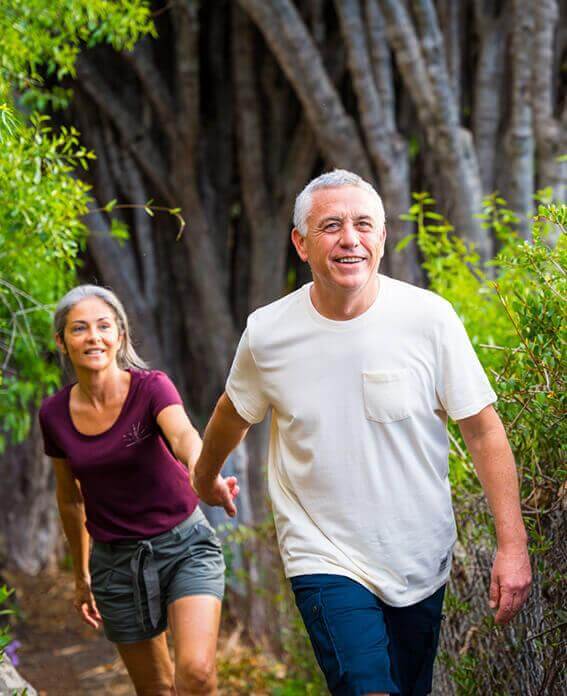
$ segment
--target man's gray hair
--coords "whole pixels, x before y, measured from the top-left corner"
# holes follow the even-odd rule
[[[148,365],[136,352],[131,341],[128,318],[125,309],[116,295],[109,289],[95,285],[85,284],[74,287],[61,298],[55,310],[53,320],[55,332],[63,342],[67,317],[72,308],[80,302],[88,298],[95,297],[103,301],[112,310],[119,331],[122,335],[122,342],[116,356],[118,365],[121,369],[132,367],[140,369],[148,369]],[[70,376],[73,372],[72,365],[68,357],[63,354],[62,359],[64,369]]]
[[[293,220],[294,227],[298,229],[301,235],[305,237],[307,234],[307,219],[311,211],[312,201],[312,193],[317,190],[345,187],[350,186],[360,188],[372,194],[376,199],[378,214],[378,226],[381,231],[385,222],[385,214],[383,204],[379,195],[373,186],[358,175],[349,171],[340,169],[336,169],[331,172],[324,173],[309,182],[296,198],[295,202]]]

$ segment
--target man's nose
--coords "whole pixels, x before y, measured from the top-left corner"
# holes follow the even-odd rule
[[[347,220],[344,224],[342,229],[341,240],[341,245],[345,247],[350,247],[357,246],[359,242],[359,235],[357,230],[352,221]]]

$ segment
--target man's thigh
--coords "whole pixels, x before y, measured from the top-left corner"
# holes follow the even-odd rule
[[[389,639],[389,652],[393,679],[399,685],[401,696],[424,696],[431,692],[434,660],[436,655],[439,637],[445,588],[444,585],[429,597],[413,605],[399,608],[388,606],[381,602],[386,622]]]
[[[379,693],[398,694],[398,688],[392,679],[388,647],[388,637],[382,609],[378,598],[360,584],[346,577],[335,575],[318,574],[293,577],[291,581],[297,605],[307,629],[318,663],[324,674],[332,696],[358,696],[362,694]]]

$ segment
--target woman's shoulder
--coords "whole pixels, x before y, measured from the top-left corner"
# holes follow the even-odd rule
[[[153,369],[148,370],[136,368],[130,368],[129,370],[133,378],[137,384],[143,387],[153,387],[164,382],[171,382],[171,381],[167,374],[161,370]]]
[[[44,398],[41,404],[39,411],[40,418],[46,419],[53,415],[56,415],[67,408],[69,392],[73,384],[68,384],[53,394]]]

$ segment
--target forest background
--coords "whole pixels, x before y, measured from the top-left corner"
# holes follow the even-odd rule
[[[438,693],[544,694],[565,692],[565,468],[564,330],[567,118],[565,75],[567,2],[555,0],[234,0],[147,2],[140,0],[3,0],[0,10],[0,414],[1,418],[0,567],[35,575],[48,572],[63,554],[49,461],[43,456],[35,413],[42,397],[62,384],[50,331],[50,312],[56,299],[77,280],[110,285],[126,304],[141,354],[155,367],[167,370],[182,393],[193,421],[202,429],[220,392],[247,313],[308,281],[309,274],[290,251],[289,234],[294,196],[313,175],[335,166],[351,169],[374,183],[385,200],[389,237],[383,272],[436,290],[454,303],[499,394],[499,407],[518,461],[535,576],[529,607],[509,629],[496,628],[487,613],[486,598],[494,542],[490,522],[471,465],[456,432],[452,432],[451,474],[460,534],[449,594],[436,685]],[[321,683],[282,581],[266,494],[264,464],[268,424],[258,425],[228,464],[242,482],[238,527],[229,527],[219,511],[207,511],[224,529],[230,571],[228,613],[246,629],[246,635],[288,661],[287,677],[277,693],[320,693]]]

